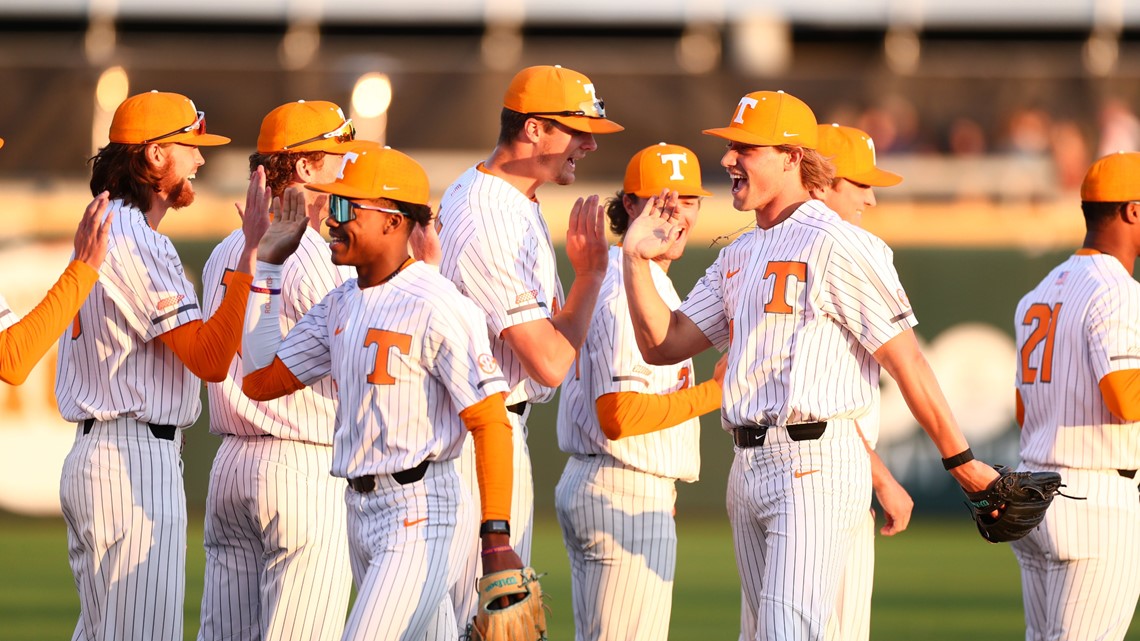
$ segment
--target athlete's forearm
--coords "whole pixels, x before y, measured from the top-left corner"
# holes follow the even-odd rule
[[[573,361],[587,334],[601,285],[604,279],[604,273],[600,275],[592,272],[577,275],[567,295],[567,300],[560,311],[552,316],[551,320],[559,334],[563,337],[573,353],[568,360],[566,371]]]
[[[76,260],[71,262],[40,303],[16,324],[0,332],[0,380],[13,385],[18,385],[24,382],[35,365],[74,318],[99,276],[98,271],[81,261]]]
[[[495,394],[461,411],[459,415],[474,439],[477,481],[480,491],[482,520],[509,520],[512,496],[513,470],[513,448],[511,428],[501,394]]]
[[[209,382],[220,382],[226,379],[231,362],[241,346],[242,327],[249,291],[250,275],[238,273],[234,276],[213,316],[205,322],[197,321],[186,323],[159,336],[193,374]]]
[[[650,365],[665,365],[674,364],[710,348],[712,344],[692,321],[682,313],[669,308],[654,285],[648,261],[626,255],[623,258],[623,275],[626,294],[636,342],[644,360]]]
[[[305,386],[279,358],[274,358],[269,366],[250,372],[243,372],[242,387],[243,393],[252,400],[259,401],[266,401],[284,396],[304,388]]]
[[[571,289],[564,307],[549,319],[531,321],[507,328],[502,335],[530,377],[540,384],[550,387],[557,387],[562,382],[577,356],[577,352],[585,338],[601,282],[595,275],[588,274],[580,276]]]
[[[602,432],[611,440],[650,433],[673,427],[687,420],[717,409],[721,406],[722,387],[713,380],[708,380],[698,385],[666,394],[648,394],[632,392],[619,392],[602,395],[594,402]]]

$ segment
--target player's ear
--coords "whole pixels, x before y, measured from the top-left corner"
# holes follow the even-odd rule
[[[1125,202],[1121,210],[1122,219],[1127,223],[1132,224],[1140,224],[1140,201]]]
[[[166,154],[166,150],[161,144],[155,143],[149,143],[145,146],[144,153],[147,160],[153,167],[157,168],[162,167],[165,162]]]

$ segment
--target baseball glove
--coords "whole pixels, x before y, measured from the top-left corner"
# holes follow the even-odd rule
[[[1001,474],[985,490],[967,495],[972,515],[983,538],[993,543],[1013,541],[1023,537],[1040,524],[1048,508],[1062,485],[1061,476],[1055,472],[1011,472],[1008,467],[995,464],[994,468]],[[996,518],[991,515],[995,510],[999,513]]]
[[[482,577],[478,583],[478,608],[470,634],[472,641],[547,641],[545,614],[542,601],[542,592],[538,577],[532,568],[525,568],[500,571]],[[510,605],[502,606],[501,597],[505,597],[510,601]]]

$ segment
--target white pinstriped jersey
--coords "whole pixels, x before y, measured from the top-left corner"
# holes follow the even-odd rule
[[[506,403],[549,401],[556,389],[543,386],[528,377],[521,363],[501,337],[503,330],[525,322],[550,318],[563,300],[563,290],[558,276],[555,252],[548,228],[537,203],[504,180],[471,167],[448,188],[441,199],[439,218],[442,255],[441,273],[453,281],[461,293],[475,302],[486,314],[492,351],[507,378],[511,391]]]
[[[416,261],[383,285],[360,289],[353,278],[334,290],[302,318],[279,346],[276,354],[306,386],[331,375],[339,397],[332,472],[337,477],[389,474],[414,467],[426,459],[446,460],[458,457],[467,431],[457,412],[507,388],[503,374],[491,356],[482,313],[433,267]]]
[[[1106,406],[1098,386],[1100,380],[1112,371],[1140,368],[1140,286],[1115,256],[1099,254],[1073,256],[1051,271],[1038,286],[1021,299],[1015,314],[1015,335],[1019,353],[1016,383],[1026,410],[1020,437],[1022,459],[1035,464],[1097,469],[1136,469],[1140,464],[1140,423],[1129,423],[1113,415]]]
[[[876,396],[880,369],[872,354],[884,343],[917,323],[884,243],[866,231],[844,222],[821,202],[813,200],[802,204],[788,219],[769,229],[754,229],[723,250],[679,308],[720,349],[728,348],[722,417],[725,426],[754,424],[781,425],[866,416]]]
[[[12,311],[6,300],[0,295],[0,330],[6,329],[17,323],[20,318],[14,311]]]
[[[648,434],[610,441],[601,430],[595,406],[596,399],[604,394],[622,392],[657,394],[671,393],[693,385],[693,367],[690,359],[668,366],[651,366],[645,363],[634,339],[632,323],[624,290],[622,267],[623,254],[620,247],[611,247],[608,266],[587,335],[575,365],[564,382],[558,410],[557,431],[560,450],[570,454],[608,454],[624,464],[650,474],[691,482],[697,480],[699,472],[699,418],[691,418],[675,427]],[[655,262],[650,267],[656,289],[668,306],[674,310],[681,302],[667,274]]]
[[[101,267],[99,279],[77,315],[77,323],[60,337],[55,391],[59,410],[65,420],[76,422],[89,418],[105,421],[124,416],[146,423],[187,427],[200,416],[199,380],[157,336],[189,322],[203,319],[194,288],[184,275],[183,265],[170,239],[149,227],[142,212],[116,199],[108,207],[114,214],[108,242],[108,253]]]
[[[241,391],[242,369],[241,356],[234,356],[225,382],[207,384],[210,409],[210,429],[211,433],[250,436],[269,434],[277,437],[326,445],[332,444],[335,415],[335,393],[331,379],[322,380],[293,394],[265,402],[252,401]],[[351,277],[349,270],[341,269],[332,264],[328,245],[316,230],[308,227],[296,252],[287,259],[283,266],[282,283],[282,305],[280,319],[282,331],[287,333],[304,314],[330,291]],[[212,253],[203,270],[204,292],[203,297],[208,317],[218,308],[225,293],[227,284],[239,261],[244,245],[244,235],[238,229],[221,242]]]

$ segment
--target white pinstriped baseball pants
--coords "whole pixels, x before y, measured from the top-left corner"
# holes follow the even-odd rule
[[[347,488],[344,496],[348,512],[348,531],[352,572],[358,594],[342,637],[346,641],[421,641],[425,639],[455,641],[459,634],[449,590],[469,566],[469,555],[475,552],[468,543],[474,534],[476,508],[459,477],[455,461],[438,461],[430,463],[422,480],[402,486],[388,475],[378,476],[376,490],[363,494]]]
[[[750,641],[819,641],[824,639],[826,621],[832,614],[839,582],[857,528],[863,524],[871,497],[871,471],[864,446],[851,421],[832,420],[820,440],[793,442],[784,428],[769,428],[764,446],[736,450],[728,482],[727,503],[743,594],[740,638]]]
[[[79,424],[76,440],[63,465],[59,492],[68,534],[69,560],[80,598],[80,614],[73,640],[124,640],[155,641],[167,639],[181,641],[183,634],[187,518],[180,452],[182,432],[176,432],[174,442],[153,437],[147,425],[126,417],[107,422],[96,422],[88,435]]]
[[[677,539],[673,514],[676,496],[675,480],[644,473],[626,466],[607,454],[594,456],[572,455],[555,490],[556,509],[571,567],[574,617],[577,641],[665,641],[668,637],[676,559]]]
[[[269,437],[228,436],[224,437],[211,470],[204,535],[206,563],[199,641],[240,641],[281,640],[335,641],[342,635],[351,590],[343,480],[330,475],[333,447]]]
[[[1140,501],[1136,479],[1123,478],[1114,470],[1093,470],[1033,465],[1029,468],[1023,463],[1018,470],[1055,471],[1061,473],[1065,493],[1085,501],[1056,496],[1039,527],[1011,545],[1021,567],[1027,641],[1063,640],[1104,641],[1124,639],[1140,596]]]
[[[867,508],[865,518],[856,528],[849,555],[845,563],[836,598],[835,609],[827,623],[826,636],[827,641],[869,641],[871,603],[873,584],[875,552],[874,548],[876,524],[873,511]]]

